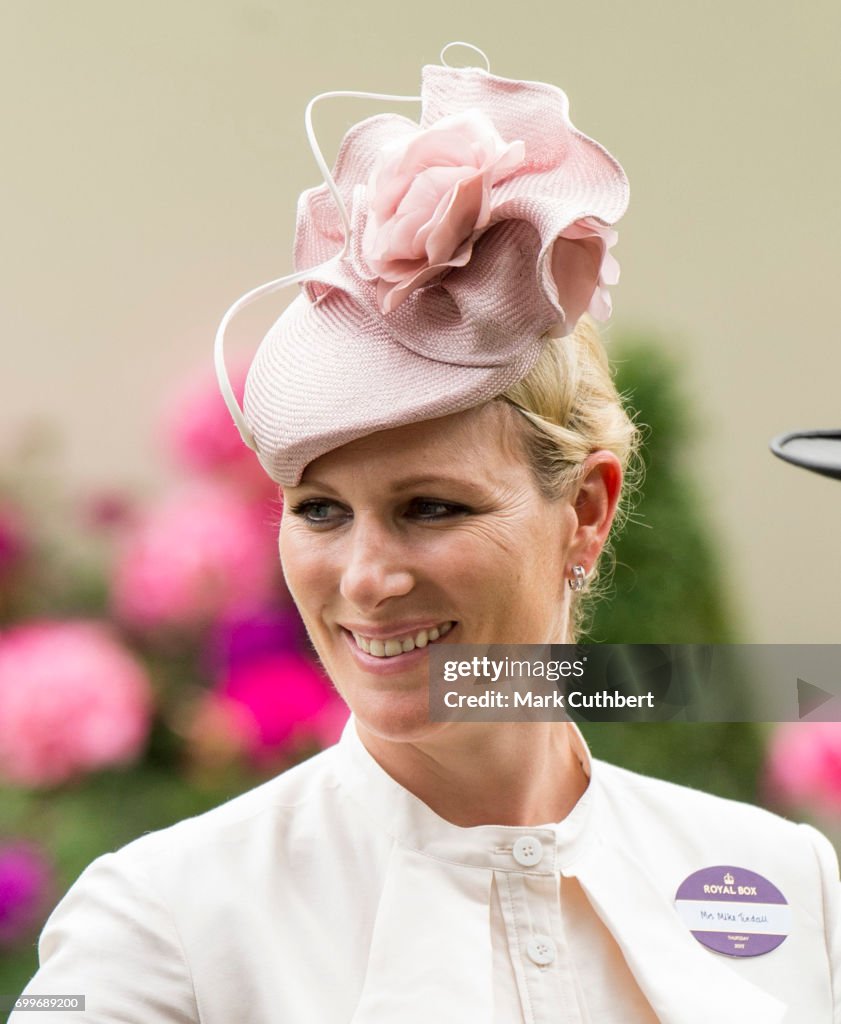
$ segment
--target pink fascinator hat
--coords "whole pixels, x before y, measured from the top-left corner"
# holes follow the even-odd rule
[[[619,267],[610,250],[618,238],[612,226],[626,210],[629,190],[624,170],[605,148],[572,126],[566,94],[554,85],[501,78],[480,67],[457,68],[440,65],[423,67],[420,97],[350,92],[325,93],[310,101],[305,116],[308,137],[325,182],[299,197],[294,253],[294,273],[254,289],[229,308],[217,332],[215,357],[220,387],[245,443],[254,449],[270,477],[283,486],[296,486],[308,462],[344,444],[373,432],[466,410],[500,395],[532,370],[548,332],[569,335],[583,312],[605,321],[612,311],[608,287],[618,281]],[[228,322],[246,303],[296,282],[301,291],[266,335],[249,370],[241,410],[225,370],[223,343]],[[357,123],[344,136],[332,171],[327,167],[312,130],[311,111],[316,102],[339,95],[421,103],[419,121],[394,114],[380,114]]]

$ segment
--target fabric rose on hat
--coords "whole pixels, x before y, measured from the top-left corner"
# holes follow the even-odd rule
[[[418,287],[447,268],[465,265],[470,258],[475,237],[490,223],[492,187],[524,161],[525,149],[523,141],[505,142],[488,117],[479,110],[470,110],[443,118],[429,129],[399,140],[381,149],[367,184],[369,210],[362,245],[366,262],[378,278],[377,293],[381,311],[390,312]]]
[[[609,251],[618,237],[612,227],[626,210],[630,188],[622,167],[599,143],[580,132],[570,121],[568,100],[563,91],[549,84],[502,79],[476,68],[460,69],[426,66],[423,73],[420,123],[395,114],[380,114],[354,125],[344,137],[332,173],[337,194],[348,215],[349,236],[345,247],[345,222],[327,184],[305,191],[299,201],[295,248],[295,271],[308,271],[302,286],[311,302],[321,302],[333,288],[343,290],[362,308],[387,317],[386,326],[396,340],[421,354],[461,365],[495,365],[560,323],[568,334],[585,311],[601,321],[611,315],[608,287],[618,281],[618,264]],[[434,353],[421,339],[438,338]]]
[[[559,301],[566,310],[585,310],[595,319],[603,322],[608,320],[612,313],[612,302],[608,288],[618,283],[620,272],[619,264],[609,250],[618,241],[618,233],[593,218],[585,218],[569,226],[555,243],[552,254],[552,276],[559,293]],[[570,262],[579,264],[579,272],[570,272]],[[593,276],[597,279],[595,290],[591,292]]]

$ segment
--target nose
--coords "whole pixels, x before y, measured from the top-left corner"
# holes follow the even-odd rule
[[[347,537],[348,545],[341,574],[340,592],[343,598],[361,612],[373,611],[389,599],[404,596],[410,592],[416,583],[410,563],[409,552],[399,538],[385,526],[359,512],[355,518]]]

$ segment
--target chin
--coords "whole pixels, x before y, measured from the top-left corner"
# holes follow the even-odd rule
[[[380,739],[389,742],[419,742],[438,734],[451,723],[430,721],[428,692],[425,688],[424,693],[390,691],[374,694],[367,694],[356,699],[351,696],[348,702],[360,726]]]

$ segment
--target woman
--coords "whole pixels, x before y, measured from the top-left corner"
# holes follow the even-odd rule
[[[606,317],[616,268],[609,251],[627,199],[627,180],[613,157],[570,125],[565,95],[552,86],[502,79],[476,69],[424,68],[421,125],[393,116],[371,117],[348,132],[326,186],[305,193],[299,205],[295,276],[305,289],[269,333],[250,372],[243,413],[233,399],[220,357],[222,386],[241,431],[284,492],[280,553],[287,582],[321,661],[353,713],[338,745],[212,812],[146,836],[91,864],[55,911],[41,936],[41,967],[28,992],[84,992],[87,1011],[49,1017],[77,1021],[214,1022],[588,1022],[634,1024],[841,1022],[838,869],[833,850],[819,833],[755,809],[595,762],[571,723],[431,723],[428,705],[429,644],[563,642],[574,638],[578,601],[606,543],[636,435],[613,386],[591,316]]]

